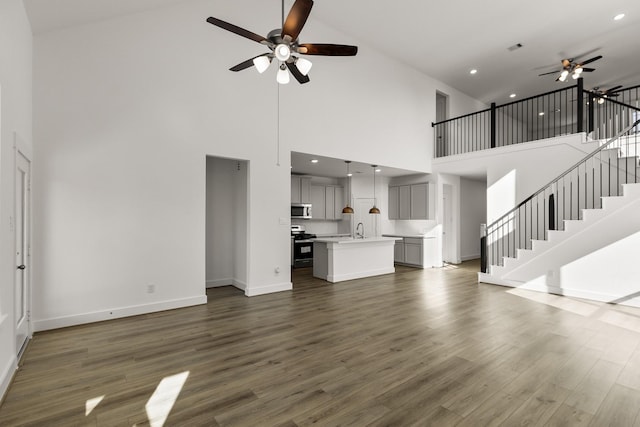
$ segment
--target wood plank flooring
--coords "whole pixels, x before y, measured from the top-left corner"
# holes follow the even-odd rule
[[[234,288],[211,289],[206,305],[45,332],[35,335],[0,409],[0,426],[311,426],[413,426],[496,426],[640,426],[640,310],[476,283],[477,261],[433,270],[397,267],[397,274],[332,284],[312,278],[310,268],[293,271],[294,291],[249,298]]]

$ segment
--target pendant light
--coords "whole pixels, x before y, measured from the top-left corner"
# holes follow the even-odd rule
[[[372,165],[373,171],[373,186],[374,200],[374,204],[372,208],[369,211],[370,214],[380,214],[380,210],[376,207],[375,199],[376,200],[375,196],[376,194],[375,187],[376,189],[375,182],[375,177],[377,165]]]
[[[347,170],[348,184],[349,182],[348,188],[347,203],[345,207],[343,208],[342,213],[345,214],[353,214],[354,212],[353,208],[349,206],[349,201],[351,197],[351,174],[349,170],[349,166],[351,162],[351,161],[346,160],[345,162],[347,165]]]

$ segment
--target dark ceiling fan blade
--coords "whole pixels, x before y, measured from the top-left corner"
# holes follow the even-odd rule
[[[614,87],[607,90],[608,93],[611,94],[612,94],[617,91],[623,87],[623,85],[618,85]]]
[[[290,37],[291,41],[296,41],[307,20],[313,6],[313,0],[296,0],[289,13],[283,25],[281,36],[284,38],[286,36]]]
[[[254,41],[264,44],[268,44],[268,40],[264,37],[242,28],[230,23],[221,20],[213,17],[207,18],[207,22],[231,32]]]
[[[583,67],[579,67],[582,68],[583,72],[592,72],[596,70],[593,68]]]
[[[238,72],[251,67],[255,65],[254,64],[253,60],[259,57],[263,56],[267,56],[270,54],[266,53],[268,54],[259,55],[234,66],[230,68],[230,71]],[[271,62],[271,58],[269,58],[270,60]]]
[[[357,46],[344,45],[330,44],[316,44],[306,43],[304,44],[300,44],[298,49],[299,53],[309,55],[339,56],[354,56],[357,54],[358,48]]]
[[[554,74],[562,72],[558,70],[557,71],[553,71],[545,73],[539,74],[539,76],[549,75]]]
[[[582,66],[598,60],[602,58],[602,55],[598,55],[598,56],[588,59],[577,64]]]
[[[299,70],[295,63],[291,62],[287,62],[286,64],[289,70],[296,80],[301,84],[307,83],[311,80],[310,79],[309,77],[302,74]]]

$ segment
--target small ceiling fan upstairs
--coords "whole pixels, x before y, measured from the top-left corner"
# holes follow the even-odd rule
[[[289,83],[289,71],[299,83],[303,84],[310,81],[308,74],[313,63],[298,55],[345,56],[355,56],[358,50],[357,46],[331,44],[299,43],[298,37],[306,22],[313,6],[313,0],[296,0],[283,23],[282,28],[273,30],[265,37],[232,24],[210,16],[206,21],[213,25],[264,45],[268,47],[270,51],[240,63],[230,68],[231,71],[237,72],[255,66],[258,72],[262,73],[267,70],[275,57],[280,65],[277,75],[277,83],[284,84]],[[284,0],[282,2],[284,16]]]
[[[622,85],[618,85],[608,89],[603,89],[599,87],[595,87],[590,91],[594,96],[594,101],[596,101],[600,104],[604,103],[606,98],[619,96],[619,92],[623,87]]]
[[[574,63],[575,59],[565,59],[561,60],[562,68],[559,70],[543,73],[538,75],[541,76],[560,73],[556,80],[564,82],[568,77],[570,73],[573,79],[578,79],[583,72],[591,72],[595,71],[595,68],[588,68],[583,66],[598,60],[602,58],[602,55],[596,56],[581,62],[575,62]]]

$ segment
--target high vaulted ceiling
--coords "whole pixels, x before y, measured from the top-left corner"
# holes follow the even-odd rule
[[[604,58],[591,65],[597,71],[585,74],[585,88],[606,88],[621,84],[627,87],[640,84],[640,2],[636,0],[615,0],[582,2],[497,0],[486,2],[466,0],[451,0],[444,2],[432,2],[421,0],[397,0],[393,2],[373,2],[369,0],[315,0],[312,19],[318,19],[354,38],[345,42],[373,47],[481,101],[503,103],[511,101],[508,94],[515,93],[520,98],[560,88],[573,83],[572,79],[565,83],[555,82],[555,75],[537,77],[541,73],[559,69],[561,58],[585,59],[601,54]],[[115,17],[186,0],[24,0],[35,34],[70,26]],[[621,12],[627,16],[615,22],[613,17]],[[274,2],[274,8],[280,8],[280,0],[260,0]],[[218,0],[250,3],[258,0]],[[508,47],[521,43],[521,48],[511,51]],[[293,1],[285,0],[285,8],[289,8]],[[468,72],[472,69],[479,70],[474,76]],[[216,2],[212,0],[212,14]]]

